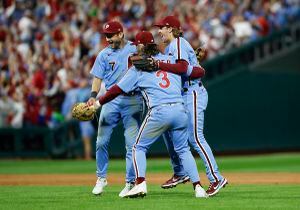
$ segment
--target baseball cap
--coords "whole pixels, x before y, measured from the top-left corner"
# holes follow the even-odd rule
[[[154,24],[154,26],[161,27],[165,26],[179,29],[181,28],[180,23],[180,22],[177,17],[173,16],[166,16],[166,17],[159,21],[158,23]]]
[[[106,23],[103,26],[103,28],[101,32],[107,34],[113,34],[121,32],[123,32],[123,28],[121,24],[117,21],[110,21]]]
[[[142,45],[150,44],[154,44],[154,38],[151,32],[147,31],[142,31],[138,33],[137,32],[135,39],[135,41],[131,44],[133,45],[144,44]]]

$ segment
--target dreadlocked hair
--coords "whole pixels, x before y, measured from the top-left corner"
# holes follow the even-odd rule
[[[172,29],[172,33],[175,38],[183,37],[183,31],[181,29],[173,28]]]
[[[160,51],[158,50],[158,46],[155,44],[146,44],[143,51],[144,54],[149,56],[153,56],[157,55]]]

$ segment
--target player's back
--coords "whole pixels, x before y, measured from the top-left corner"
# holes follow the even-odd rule
[[[189,43],[188,41],[181,37],[175,39],[166,47],[165,52],[166,54],[172,56],[177,60],[184,60],[188,62],[189,64],[188,68],[192,68],[194,66],[199,66],[196,55],[192,47]],[[199,79],[191,80],[185,76],[182,77],[183,83],[183,87],[186,88],[194,84],[198,84],[201,80],[199,77]]]
[[[149,72],[139,71],[139,80],[138,85],[147,103],[148,107],[153,107],[161,104],[183,102],[181,94],[181,77],[175,74],[174,74],[160,70],[153,72]],[[171,62],[172,57],[160,54],[159,54],[155,56],[154,55],[154,59],[163,61],[167,62]]]
[[[178,38],[174,39],[165,49],[165,54],[171,56],[172,56],[177,60],[181,60],[181,59],[185,60],[192,66],[199,66],[196,55],[192,47],[187,40],[181,37]]]
[[[160,70],[151,72],[141,71],[132,66],[128,71],[122,79],[117,85],[125,92],[129,92],[137,88],[139,88],[143,95],[145,99],[147,106],[150,108],[157,106],[161,104],[176,103],[184,103],[181,94],[181,76]],[[174,63],[174,59],[170,56],[167,56],[159,53],[158,55],[154,56],[154,59],[163,61],[168,62]]]

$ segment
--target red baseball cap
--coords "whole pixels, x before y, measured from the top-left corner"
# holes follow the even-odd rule
[[[142,45],[150,44],[154,44],[155,42],[154,43],[154,38],[151,32],[147,31],[142,31],[138,33],[137,32],[135,39],[135,41],[131,44],[133,45],[144,44]]]
[[[103,28],[101,32],[107,34],[112,34],[116,33],[123,32],[123,28],[121,24],[122,23],[120,23],[117,21],[110,21],[106,23],[103,26]]]
[[[177,17],[173,16],[166,16],[166,17],[159,21],[158,23],[154,24],[154,26],[161,27],[165,26],[179,29],[181,28],[180,23],[180,22]]]

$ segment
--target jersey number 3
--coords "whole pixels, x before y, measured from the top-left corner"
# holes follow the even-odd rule
[[[159,76],[162,75],[161,79],[163,81],[159,83],[159,86],[162,88],[168,88],[170,85],[170,79],[169,81],[167,72],[163,71],[159,70],[161,71],[157,71],[156,74],[157,77],[161,77]]]

